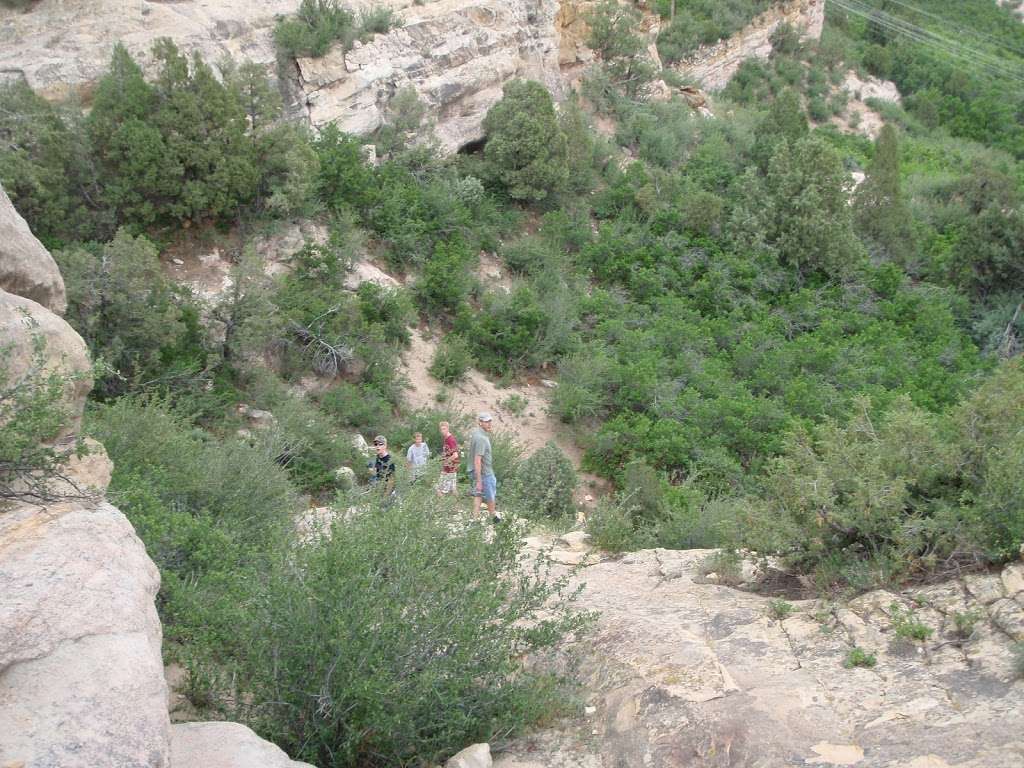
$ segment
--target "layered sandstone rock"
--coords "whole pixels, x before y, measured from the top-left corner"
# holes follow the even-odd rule
[[[703,46],[684,60],[672,67],[688,79],[698,82],[705,91],[716,91],[724,88],[743,62],[751,58],[767,58],[772,52],[771,37],[780,24],[788,23],[802,32],[805,38],[816,39],[820,37],[824,20],[825,0],[789,0],[762,14],[741,31],[715,44]]]
[[[512,743],[494,760],[496,768],[772,768],[801,765],[889,768],[996,768],[1024,764],[1024,680],[1015,679],[1012,644],[1024,638],[1024,583],[1019,562],[996,574],[898,592],[874,591],[844,605],[812,600],[791,600],[794,609],[782,621],[770,617],[769,598],[706,582],[701,565],[711,552],[658,550],[631,553],[615,561],[592,552],[577,580],[585,583],[579,606],[600,612],[594,635],[581,648],[586,700],[582,716]],[[892,603],[911,611],[935,633],[924,644],[900,638],[892,621]],[[556,562],[575,562],[586,544],[582,537],[527,541],[535,552],[545,552]],[[844,668],[843,661],[854,645],[876,656],[874,668]],[[956,615],[972,612],[978,620],[967,639],[956,636]]]
[[[378,128],[386,118],[388,101],[399,90],[411,87],[426,106],[442,149],[452,151],[482,137],[481,121],[489,108],[501,98],[503,84],[518,77],[542,82],[557,95],[561,89],[553,19],[558,9],[557,0],[441,0],[402,10],[402,26],[346,53],[337,47],[321,59],[300,58],[297,62],[297,79],[307,104],[310,121],[316,128],[332,122],[347,132],[364,135]]]
[[[32,233],[22,217],[17,213],[4,189],[0,185],[0,230],[5,234],[0,243],[0,289],[32,300],[58,314],[63,314],[66,309],[66,301],[64,284],[56,264],[49,253]]]

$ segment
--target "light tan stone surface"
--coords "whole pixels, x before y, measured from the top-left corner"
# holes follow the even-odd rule
[[[119,766],[163,768],[167,765],[169,726],[161,653],[161,629],[153,602],[160,577],[126,518],[110,504],[88,505],[69,503],[46,507],[22,506],[0,515],[0,765],[33,768],[99,768]]]
[[[64,429],[57,439],[62,440],[78,434],[86,396],[91,387],[91,365],[84,341],[63,319],[35,301],[0,290],[0,348],[8,347],[4,361],[8,385],[12,385],[29,375],[46,374],[56,372],[64,376],[75,377],[67,382],[63,403],[70,416]],[[33,336],[45,342],[42,351],[37,353],[33,345]]]
[[[782,768],[786,766],[856,766],[860,768],[998,768],[1024,764],[1024,681],[1013,679],[1011,639],[996,623],[1017,616],[1005,594],[989,606],[981,606],[959,582],[906,591],[875,591],[841,607],[817,601],[791,601],[796,610],[781,622],[768,617],[768,597],[703,582],[700,566],[711,551],[670,551],[658,549],[628,554],[617,560],[598,558],[577,577],[586,584],[580,606],[600,612],[596,633],[580,650],[588,713],[515,742],[495,757],[495,768],[583,766],[594,768]],[[894,601],[936,631],[926,645],[909,644],[896,637],[889,614]],[[970,608],[982,611],[974,636],[961,643],[953,635],[953,613]],[[579,551],[551,537],[533,537],[527,546],[537,554],[552,544],[554,562]],[[875,668],[845,669],[842,661],[855,644],[877,655]]]
[[[66,311],[66,300],[64,284],[56,264],[52,257],[30,230],[27,224],[15,209],[5,190],[0,185],[0,289],[33,300],[61,316]]]
[[[314,768],[308,764],[292,760],[277,746],[262,739],[246,726],[229,722],[178,723],[171,727],[171,755],[170,768]]]

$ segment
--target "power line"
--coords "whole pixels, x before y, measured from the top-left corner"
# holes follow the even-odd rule
[[[969,27],[958,27],[955,31],[959,33],[966,33],[971,34],[977,37],[987,39],[996,45],[1004,49],[1024,58],[1024,48],[1016,48],[993,36],[979,30],[973,29]],[[901,0],[887,0],[887,2],[900,6],[909,10],[914,13],[931,18],[943,24],[950,25],[952,21],[939,15],[914,6]]]
[[[993,77],[1010,79],[1024,85],[1024,71],[986,52],[972,48],[901,18],[879,10],[857,0],[828,0],[833,4],[853,15],[861,17],[890,31],[942,52]]]

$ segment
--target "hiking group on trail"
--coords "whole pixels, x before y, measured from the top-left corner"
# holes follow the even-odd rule
[[[502,521],[496,510],[497,481],[493,469],[492,448],[489,435],[493,420],[492,415],[485,411],[478,414],[476,427],[470,435],[467,460],[469,492],[473,499],[473,517],[479,518],[482,501],[495,524]],[[442,441],[440,477],[435,488],[437,496],[455,495],[461,456],[457,440],[448,421],[441,421],[438,426]],[[389,451],[386,436],[378,435],[372,440],[376,456],[367,466],[372,470],[370,482],[387,499],[394,498],[396,491],[396,465]],[[417,432],[406,453],[406,466],[410,474],[410,483],[416,483],[426,472],[428,460],[432,454],[421,433]]]

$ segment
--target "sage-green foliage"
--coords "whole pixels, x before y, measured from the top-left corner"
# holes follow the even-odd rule
[[[859,667],[868,668],[872,668],[876,666],[877,662],[877,658],[875,654],[866,651],[858,647],[853,647],[847,654],[843,662],[843,666],[848,669]]]
[[[106,364],[106,372],[96,383],[94,392],[103,397],[117,397],[135,387],[169,389],[181,389],[191,385],[206,368],[205,332],[199,323],[198,312],[187,293],[167,280],[161,272],[157,248],[144,236],[134,237],[122,228],[109,242],[101,246],[91,244],[53,252],[66,284],[68,302],[67,319],[86,342],[92,355]]]
[[[658,52],[664,62],[673,63],[682,59],[702,45],[713,43],[728,37],[750,23],[759,14],[771,6],[769,0],[678,0],[658,0],[655,6],[662,17],[670,22],[662,27],[657,39]]]
[[[636,8],[610,0],[602,0],[583,15],[589,29],[587,43],[602,62],[603,68],[598,77],[606,77],[610,85],[629,97],[635,97],[654,75],[654,69],[648,58],[646,38],[639,28],[640,15]]]
[[[962,640],[969,639],[973,634],[977,623],[984,618],[984,613],[978,609],[971,609],[963,612],[957,611],[953,613],[953,632],[956,637]]]
[[[1013,645],[1014,663],[1014,672],[1018,678],[1024,678],[1024,642],[1018,642]]]
[[[346,50],[357,37],[355,18],[353,14],[336,0],[302,0],[296,15],[279,20],[274,30],[274,40],[279,52],[286,57],[307,56],[317,58],[324,56],[335,42],[340,42]]]
[[[882,413],[874,412],[869,401],[859,401],[857,413],[848,424],[825,423],[814,430],[793,432],[782,456],[769,463],[760,500],[751,502],[745,527],[752,547],[786,551],[799,568],[814,572],[823,588],[844,584],[867,589],[916,572],[952,566],[958,557],[978,557],[996,563],[1014,555],[1014,548],[1024,537],[1024,518],[1018,469],[1024,456],[1021,414],[1009,404],[1021,396],[1024,376],[1018,361],[1004,364],[990,380],[948,415],[935,416],[902,399]]]
[[[923,642],[929,639],[934,633],[933,629],[920,621],[912,609],[905,609],[895,602],[889,606],[889,615],[895,635],[902,639]]]
[[[781,621],[790,616],[794,610],[794,606],[790,603],[782,599],[774,599],[768,603],[767,613],[770,619]]]
[[[535,519],[562,520],[574,520],[576,506],[573,496],[578,484],[577,474],[570,460],[554,442],[549,442],[520,463],[508,490],[519,512],[525,516]]]
[[[502,99],[489,110],[483,121],[483,129],[486,135],[484,157],[497,182],[509,197],[516,200],[541,200],[564,185],[567,179],[565,160],[567,151],[566,140],[555,111],[551,95],[543,85],[534,81],[513,80],[504,86]]]
[[[461,336],[449,335],[444,338],[438,346],[428,370],[431,376],[446,384],[454,384],[461,380],[474,362],[472,352],[468,344]]]
[[[57,448],[53,443],[67,427],[72,415],[68,409],[66,395],[79,376],[63,375],[47,364],[45,338],[36,330],[32,338],[28,368],[15,377],[10,363],[14,348],[12,344],[0,345],[0,513],[8,503],[24,501],[35,503],[50,501],[63,495],[75,495],[74,490],[55,493],[50,484],[61,476],[68,459],[83,448],[74,445]],[[25,322],[30,325],[36,322],[26,314]]]
[[[368,508],[349,523],[336,523],[328,538],[275,559],[252,592],[260,595],[236,630],[241,653],[233,669],[239,690],[247,691],[232,713],[281,745],[293,756],[325,766],[417,765],[442,760],[467,744],[511,733],[557,708],[563,694],[556,680],[538,672],[524,672],[518,659],[553,646],[566,632],[582,627],[587,617],[573,614],[566,578],[547,578],[542,565],[523,573],[519,558],[521,530],[509,523],[488,536],[483,524],[471,524],[453,532],[448,511],[437,509],[431,488],[410,492],[386,508]]]
[[[282,103],[261,69],[251,64],[223,64],[219,77],[197,54],[186,58],[169,39],[156,41],[152,52],[158,71],[149,81],[122,44],[114,46],[110,65],[96,87],[87,117],[78,108],[52,108],[20,84],[0,88],[0,134],[6,138],[0,153],[0,180],[42,240],[50,244],[111,237],[118,226],[143,227],[209,219],[223,221],[244,212],[284,215],[305,211],[317,165],[303,130],[279,121]]]

